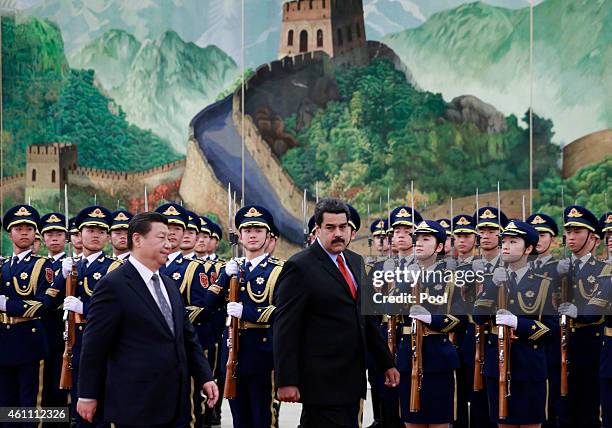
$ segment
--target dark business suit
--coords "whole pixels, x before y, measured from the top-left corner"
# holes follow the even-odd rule
[[[303,407],[301,428],[341,426],[355,427],[360,400],[366,396],[366,345],[375,357],[377,364],[384,370],[393,367],[393,361],[373,318],[360,315],[360,299],[353,299],[348,285],[340,271],[319,243],[315,242],[310,247],[295,255],[286,262],[280,275],[275,302],[277,307],[274,325],[274,355],[276,386],[298,386]],[[363,282],[363,259],[355,253],[348,250],[343,254],[359,288]]]
[[[114,422],[118,425],[151,426],[171,424],[181,415],[190,384],[190,376],[194,377],[196,386],[213,379],[211,371],[186,312],[178,290],[173,281],[160,274],[171,304],[175,334],[172,333],[157,304],[135,267],[129,261],[105,276],[98,284],[93,295],[83,340],[78,389],[80,398],[95,398],[103,401],[103,414],[105,420]]]

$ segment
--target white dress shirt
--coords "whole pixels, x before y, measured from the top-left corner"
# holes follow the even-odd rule
[[[158,271],[153,272],[139,261],[133,256],[127,261],[134,266],[140,275],[146,285],[148,290],[159,307],[160,303],[155,292],[153,284],[151,279],[155,273],[159,278],[161,291],[163,296],[170,307],[172,310],[172,308],[167,291],[160,276]]]

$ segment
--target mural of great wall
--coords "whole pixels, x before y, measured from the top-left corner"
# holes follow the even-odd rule
[[[284,238],[278,251],[279,255],[286,255],[298,248],[302,240],[302,205],[303,191],[294,181],[282,165],[280,159],[286,152],[300,143],[285,128],[285,119],[295,115],[298,128],[309,124],[316,112],[339,98],[335,72],[337,68],[364,65],[379,57],[388,60],[414,87],[418,88],[409,63],[383,42],[367,40],[362,2],[312,0],[283,3],[278,45],[278,59],[259,66],[244,82],[244,94],[240,86],[227,96],[203,108],[188,124],[189,135],[184,159],[136,172],[122,172],[78,166],[77,145],[66,143],[53,143],[28,146],[25,172],[2,179],[2,194],[34,201],[60,195],[65,185],[96,189],[124,199],[124,205],[136,212],[144,209],[144,187],[149,191],[149,207],[165,199],[180,199],[193,211],[214,214],[227,228],[227,186],[229,182],[237,195],[241,195],[241,150],[243,140],[245,147],[245,203],[260,203],[272,211]],[[570,178],[581,168],[596,163],[612,151],[612,129],[592,133],[564,146],[561,160],[563,178]],[[523,198],[529,195],[528,189],[502,191],[502,207],[510,216],[520,217]],[[449,217],[448,205],[420,207],[428,218]],[[455,198],[455,212],[471,212],[476,205],[473,197]],[[495,203],[495,194],[482,194],[480,204]],[[358,250],[367,251],[363,237],[354,244]],[[308,209],[313,213],[314,195],[309,194]]]

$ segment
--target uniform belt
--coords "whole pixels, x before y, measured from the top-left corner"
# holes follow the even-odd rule
[[[40,320],[40,317],[31,318],[29,317],[13,317],[9,316],[5,313],[0,313],[0,323],[3,324],[11,325],[18,324],[24,322],[36,320]]]
[[[608,337],[612,337],[612,327],[605,327],[604,331],[604,335]]]
[[[444,333],[432,330],[427,327],[423,327],[423,335],[425,336],[434,335],[438,335],[447,334],[445,333]],[[410,326],[403,326],[401,330],[403,336],[404,335],[408,335],[412,334],[412,327]]]
[[[246,321],[239,321],[239,329],[263,329],[270,328],[270,324],[263,324]]]

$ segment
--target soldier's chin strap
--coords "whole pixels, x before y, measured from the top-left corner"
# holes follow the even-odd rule
[[[592,232],[588,229],[587,230],[587,236],[584,241],[584,242],[578,251],[574,252],[574,256],[575,255],[579,253],[584,249],[588,242]],[[591,253],[592,251],[594,249],[591,249]]]

